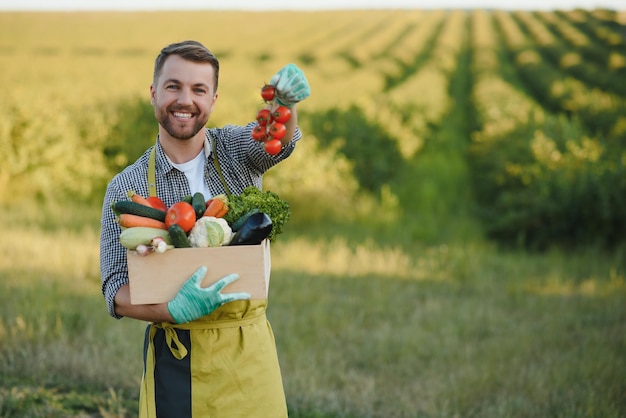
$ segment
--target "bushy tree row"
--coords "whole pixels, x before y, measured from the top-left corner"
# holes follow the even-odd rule
[[[573,246],[595,243],[610,246],[623,242],[626,231],[626,219],[623,210],[626,199],[626,156],[622,136],[616,135],[609,138],[599,126],[590,123],[590,116],[579,108],[567,108],[563,101],[553,100],[549,86],[557,82],[558,72],[531,51],[512,48],[515,42],[522,44],[517,24],[509,14],[495,13],[496,23],[491,31],[476,39],[474,100],[478,111],[480,128],[474,136],[471,153],[475,191],[479,208],[489,235],[504,243],[544,248],[554,244]],[[607,123],[614,125],[621,105],[611,107],[609,102],[604,111],[612,116]],[[510,44],[486,44],[487,40],[498,39],[497,32]],[[494,23],[482,14],[482,31]],[[518,91],[527,91],[529,96],[519,95]]]
[[[537,50],[553,66],[583,82],[588,86],[593,86],[616,95],[626,96],[626,57],[622,57],[623,62],[620,66],[619,60],[620,54],[612,47],[604,42],[597,42],[579,30],[568,20],[552,12],[535,13],[539,24],[544,25],[554,36],[554,41],[549,45],[540,45]]]

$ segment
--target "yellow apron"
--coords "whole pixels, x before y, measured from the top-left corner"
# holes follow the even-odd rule
[[[271,418],[287,417],[287,409],[273,332],[265,315],[267,300],[237,301],[226,304],[209,315],[187,324],[153,323],[147,327],[144,349],[144,372],[142,380],[140,398],[140,418],[236,418],[240,417]]]

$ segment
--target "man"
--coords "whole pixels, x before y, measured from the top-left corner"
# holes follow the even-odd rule
[[[261,189],[263,173],[290,155],[301,136],[297,123],[295,104],[309,96],[309,85],[302,71],[293,64],[286,65],[269,82],[276,87],[278,102],[291,108],[291,115],[279,154],[270,155],[250,136],[256,121],[246,125],[207,129],[206,125],[218,97],[219,62],[207,48],[195,41],[186,41],[166,46],[156,58],[150,95],[159,127],[156,144],[145,152],[136,162],[114,177],[108,185],[104,199],[101,224],[101,265],[102,289],[110,314],[116,318],[128,317],[151,322],[146,330],[144,348],[144,370],[140,398],[140,417],[178,418],[197,417],[236,417],[275,418],[288,416],[273,334],[265,315],[266,301],[251,301],[246,293],[220,293],[221,289],[238,278],[236,274],[228,275],[209,288],[201,288],[199,284],[210,266],[201,267],[186,283],[171,301],[162,304],[132,305],[130,299],[126,254],[119,241],[120,228],[110,207],[111,202],[127,199],[127,191],[132,190],[141,195],[157,195],[169,206],[196,192],[202,192],[206,198],[229,191],[236,195],[252,184]]]

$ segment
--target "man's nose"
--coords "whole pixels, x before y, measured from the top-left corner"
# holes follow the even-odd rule
[[[183,88],[184,89],[180,89],[179,94],[177,98],[177,103],[187,105],[192,104],[192,94],[191,90]]]

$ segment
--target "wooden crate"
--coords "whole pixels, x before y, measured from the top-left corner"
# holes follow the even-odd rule
[[[207,266],[207,273],[202,283],[202,287],[207,287],[221,278],[231,273],[239,273],[239,279],[222,290],[223,293],[232,292],[249,292],[252,300],[266,299],[268,294],[271,267],[270,244],[267,239],[259,245],[213,247],[209,248],[185,248],[169,250],[162,254],[152,253],[145,256],[138,255],[135,251],[127,251],[131,304],[147,304],[167,302],[175,296],[183,285],[200,266]]]

